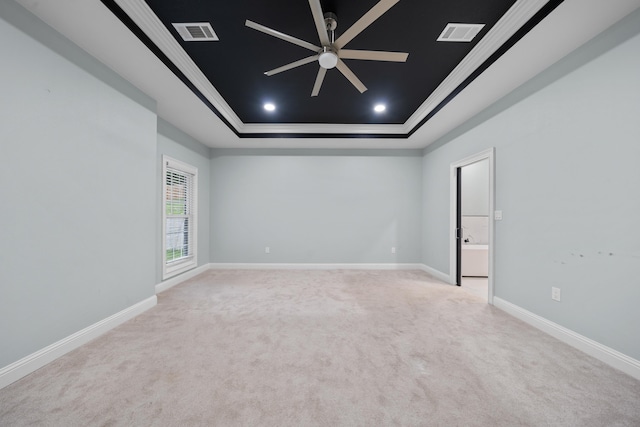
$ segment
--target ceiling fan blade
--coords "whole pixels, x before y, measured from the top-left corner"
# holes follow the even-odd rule
[[[338,49],[340,49],[359,34],[371,24],[386,12],[400,0],[382,0],[366,13],[355,23],[348,29],[335,41],[334,46]]]
[[[336,67],[358,90],[361,93],[365,92],[368,89],[364,85],[347,66],[342,60],[338,60]]]
[[[346,59],[369,60],[381,61],[400,62],[406,62],[409,53],[399,52],[377,51],[355,50],[351,50],[343,49],[338,52],[340,58]]]
[[[319,67],[319,69],[314,86],[312,92],[311,96],[314,97],[318,95],[323,82],[324,78],[326,74],[326,69],[322,67]]]
[[[320,47],[312,44],[305,41],[283,33],[261,25],[249,20],[246,20],[245,25],[248,27],[283,40],[297,45],[315,52],[319,52],[321,49]]]
[[[319,0],[309,0],[309,3],[312,13],[319,37],[320,42],[324,46],[329,46],[330,42],[327,31],[323,13],[320,2]]]
[[[301,66],[317,60],[318,56],[314,55],[309,57],[308,57],[285,65],[272,70],[268,71],[263,74],[270,76]]]

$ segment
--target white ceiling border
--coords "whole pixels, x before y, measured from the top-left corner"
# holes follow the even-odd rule
[[[317,124],[282,123],[284,124],[244,124],[242,127],[243,133],[252,134],[272,133],[275,134],[312,134],[343,135],[347,134],[362,135],[370,134],[377,135],[392,135],[396,137],[403,136],[408,132],[403,124]]]

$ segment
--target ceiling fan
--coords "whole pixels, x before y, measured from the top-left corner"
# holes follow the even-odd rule
[[[318,95],[327,70],[335,67],[362,93],[366,91],[366,87],[342,60],[347,59],[399,62],[406,62],[409,53],[399,52],[356,50],[343,49],[343,47],[397,3],[400,0],[382,0],[373,7],[339,37],[335,40],[335,30],[337,26],[337,16],[332,13],[323,13],[319,0],[308,0],[321,44],[321,47],[246,19],[245,25],[256,30],[313,51],[314,55],[301,59],[266,72],[267,77],[316,61],[320,64],[311,95],[313,97]]]

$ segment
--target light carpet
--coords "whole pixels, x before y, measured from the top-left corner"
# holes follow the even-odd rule
[[[44,425],[59,426],[152,426],[191,425],[252,426],[640,426],[640,382],[560,342],[489,305],[483,299],[417,271],[209,271],[159,295],[158,306],[0,391],[0,426]]]

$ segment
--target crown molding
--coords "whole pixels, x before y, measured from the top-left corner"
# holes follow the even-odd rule
[[[319,124],[315,123],[311,124],[289,123],[283,124],[243,124],[239,131],[242,133],[270,133],[301,134],[305,133],[314,134],[361,134],[390,135],[407,134],[407,126],[400,124]]]

